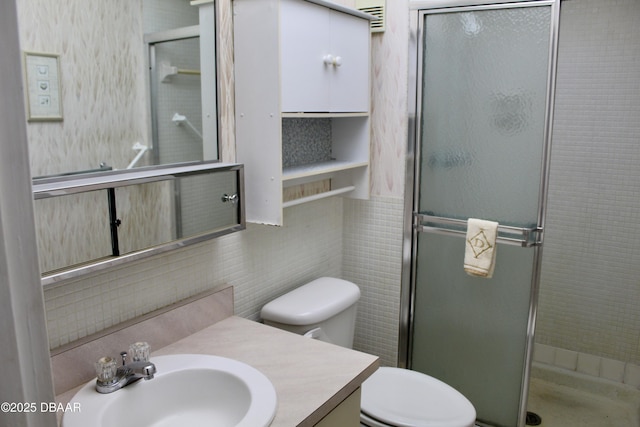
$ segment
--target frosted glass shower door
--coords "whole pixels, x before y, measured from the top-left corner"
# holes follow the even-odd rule
[[[426,11],[422,14],[419,119],[417,162],[416,236],[414,242],[414,282],[411,368],[439,378],[462,392],[475,406],[479,420],[490,425],[516,427],[522,416],[523,387],[525,383],[528,337],[536,277],[539,228],[541,224],[542,176],[544,169],[552,6],[547,5]],[[467,276],[463,270],[466,222],[469,217],[498,221],[501,225],[494,277],[490,279]]]

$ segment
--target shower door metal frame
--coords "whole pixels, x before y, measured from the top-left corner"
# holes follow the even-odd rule
[[[416,280],[416,260],[417,238],[421,227],[418,212],[420,173],[419,166],[422,105],[423,41],[423,24],[426,15],[430,14],[545,6],[551,7],[549,58],[547,71],[548,85],[546,97],[546,104],[540,188],[538,199],[537,238],[533,245],[534,255],[527,329],[525,356],[518,422],[518,427],[525,427],[526,407],[533,350],[541,262],[545,222],[554,102],[560,4],[560,0],[534,0],[514,2],[508,2],[496,0],[440,0],[410,1],[409,66],[408,93],[408,142],[406,162],[403,253],[398,351],[398,366],[411,369],[412,362],[414,303]]]

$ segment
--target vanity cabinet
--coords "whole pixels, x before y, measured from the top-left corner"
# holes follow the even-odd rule
[[[369,196],[370,119],[370,21],[376,17],[323,0],[234,0],[234,40],[236,123],[236,146],[237,160],[245,164],[246,220],[252,222],[283,225],[283,208],[337,194],[367,200]]]
[[[319,422],[314,426],[317,427],[351,426],[354,427],[360,426],[361,389],[360,387],[337,406]]]

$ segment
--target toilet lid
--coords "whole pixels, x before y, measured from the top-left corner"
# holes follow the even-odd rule
[[[391,425],[399,427],[461,427],[474,426],[476,414],[474,407],[464,396],[452,387],[430,376],[406,369],[381,367],[362,384],[361,411],[371,417]]]

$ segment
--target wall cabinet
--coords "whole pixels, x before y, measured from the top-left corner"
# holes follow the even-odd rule
[[[370,34],[368,20],[304,1],[283,1],[281,13],[281,38],[282,112],[369,112],[369,53],[368,49]]]
[[[323,0],[234,0],[234,46],[236,101],[236,138],[237,160],[245,164],[246,221],[282,225],[284,207],[339,194],[349,197],[365,199],[369,197],[370,95],[370,20],[376,17]]]

